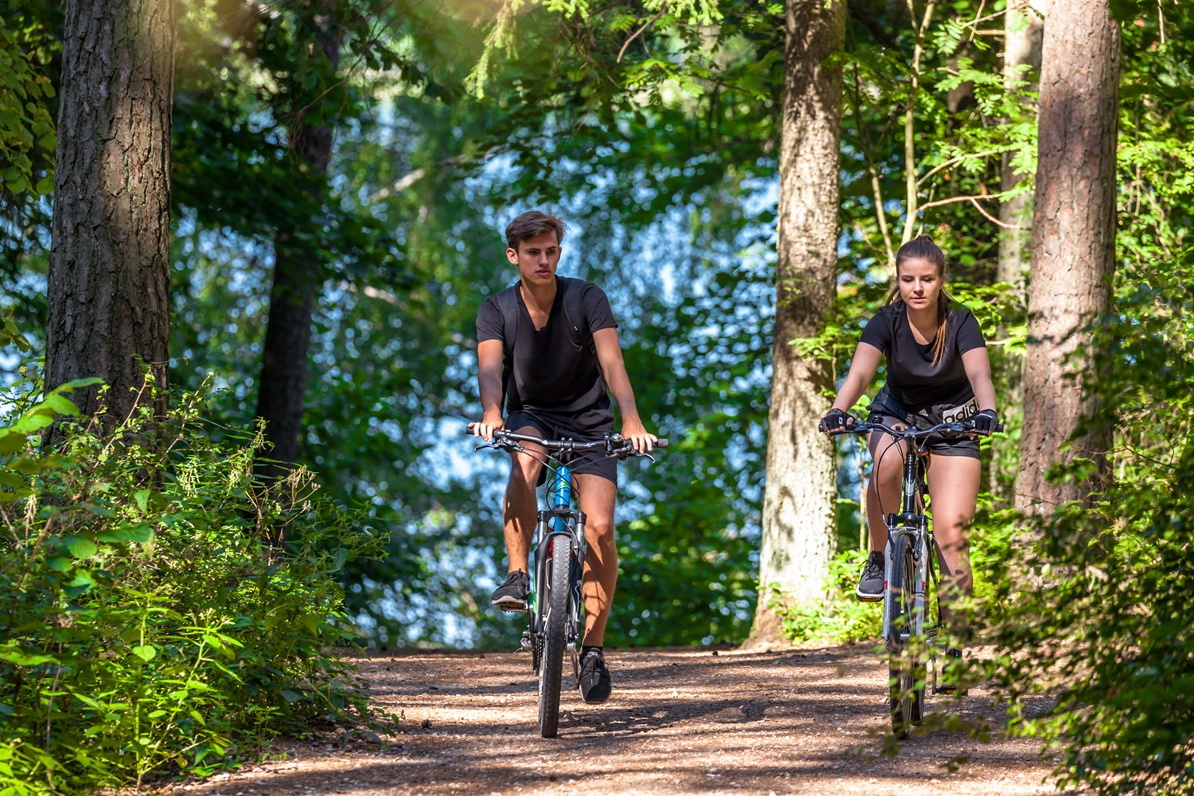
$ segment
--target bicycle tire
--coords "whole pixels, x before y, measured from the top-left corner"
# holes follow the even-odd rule
[[[889,585],[887,653],[889,657],[890,711],[893,731],[897,737],[905,737],[911,729],[922,722],[926,673],[921,628],[923,621],[923,611],[917,604],[914,585],[915,569],[911,540],[907,535],[895,536],[892,547],[893,557]]]
[[[565,534],[553,535],[550,562],[546,568],[547,578],[543,590],[543,599],[540,605],[544,613],[543,624],[543,651],[539,672],[539,723],[541,736],[545,738],[555,738],[558,731],[559,707],[562,688],[562,668],[567,638],[571,538]]]

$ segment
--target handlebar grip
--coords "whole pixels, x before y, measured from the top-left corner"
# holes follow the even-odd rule
[[[997,423],[996,428],[995,426],[994,432],[1002,432],[1006,429],[1003,423]]]
[[[653,447],[660,448],[665,448],[669,446],[669,440],[666,438],[659,438],[654,442]]]

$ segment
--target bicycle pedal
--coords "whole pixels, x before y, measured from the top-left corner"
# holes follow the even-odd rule
[[[495,607],[506,613],[525,613],[528,611],[528,607],[526,603],[519,604],[503,603],[494,603]]]

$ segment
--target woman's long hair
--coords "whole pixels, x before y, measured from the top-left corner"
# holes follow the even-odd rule
[[[910,259],[921,259],[932,263],[935,267],[941,284],[937,300],[938,325],[933,363],[937,364],[943,355],[945,347],[946,327],[949,304],[952,300],[945,288],[946,272],[946,261],[944,253],[927,235],[922,235],[917,238],[902,245],[896,253],[896,269],[897,283],[888,296],[886,303],[891,304],[899,299],[898,275],[901,263]]]

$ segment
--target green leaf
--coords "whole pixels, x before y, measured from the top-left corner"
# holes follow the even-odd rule
[[[58,658],[38,652],[28,652],[13,644],[0,645],[0,659],[19,666],[33,666],[58,663]]]
[[[73,566],[73,560],[64,556],[51,556],[47,561],[47,565],[50,570],[60,572],[69,572]]]
[[[0,455],[11,455],[25,449],[28,445],[28,438],[26,434],[16,431],[11,428],[0,429]]]
[[[81,596],[91,590],[95,584],[94,579],[90,572],[83,570],[77,570],[75,577],[62,591],[73,597]]]
[[[98,546],[91,540],[74,535],[70,535],[65,538],[66,547],[76,559],[88,558],[97,554],[99,550]]]
[[[146,662],[153,660],[157,656],[158,652],[156,648],[152,645],[140,645],[132,648],[132,653]]]

